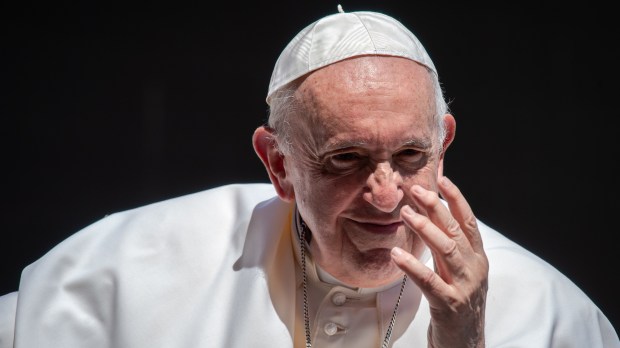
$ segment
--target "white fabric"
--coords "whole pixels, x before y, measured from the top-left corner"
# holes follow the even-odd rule
[[[266,100],[270,104],[271,95],[277,90],[292,81],[310,72],[339,61],[356,56],[372,54],[377,55],[387,55],[408,58],[426,66],[436,73],[435,67],[423,46],[415,35],[394,18],[380,13],[365,11],[346,13],[338,13],[324,17],[307,26],[292,39],[282,52],[277,60],[271,77]]]
[[[70,237],[24,270],[18,292],[0,297],[0,348],[9,348],[14,331],[14,348],[227,347],[293,347],[293,337],[304,337],[294,322],[302,313],[294,298],[299,284],[290,229],[292,206],[279,200],[268,183],[226,186],[161,202],[108,216]],[[617,334],[605,316],[586,295],[556,269],[480,222],[481,230],[491,267],[490,272],[486,328],[487,347],[512,347],[535,348],[563,347],[620,348]],[[406,325],[393,340],[393,348],[426,347],[426,331],[429,321],[428,303],[422,296],[417,310],[402,311],[397,325]],[[368,342],[368,347],[376,347],[375,342]]]
[[[18,293],[17,292],[13,292],[0,297],[0,348],[13,347],[13,339],[15,324],[15,317]]]

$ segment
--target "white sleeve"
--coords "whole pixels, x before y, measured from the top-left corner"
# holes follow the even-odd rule
[[[2,296],[0,296],[0,348],[12,348],[14,339],[15,320],[18,292],[13,292]]]

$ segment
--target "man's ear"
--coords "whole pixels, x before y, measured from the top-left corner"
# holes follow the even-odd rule
[[[252,138],[254,150],[264,165],[279,197],[283,200],[289,202],[294,201],[294,189],[289,177],[287,175],[285,164],[285,157],[278,148],[273,131],[263,126],[256,128]]]
[[[438,173],[438,178],[441,178],[443,176],[444,162],[445,154],[447,149],[454,139],[455,135],[456,127],[456,123],[454,117],[450,114],[445,114],[443,119],[445,131],[445,137],[443,142],[439,160]]]

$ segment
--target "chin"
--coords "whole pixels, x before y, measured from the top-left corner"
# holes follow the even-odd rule
[[[391,258],[391,249],[385,248],[381,248],[359,253],[355,257],[354,261],[360,271],[364,274],[364,278],[374,283],[379,282],[387,282],[392,280],[393,278],[402,273],[398,267],[394,263]]]

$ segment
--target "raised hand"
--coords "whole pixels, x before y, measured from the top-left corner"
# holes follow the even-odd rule
[[[404,206],[401,210],[401,215],[404,221],[429,247],[434,259],[434,270],[427,267],[412,255],[397,247],[392,250],[393,261],[419,286],[429,303],[431,319],[428,331],[429,347],[438,348],[484,347],[484,325],[489,266],[475,217],[468,203],[457,187],[448,178],[442,177],[438,182],[440,193],[447,203],[448,207],[443,204],[436,192],[427,190],[418,185],[413,185],[410,192],[416,207]]]

